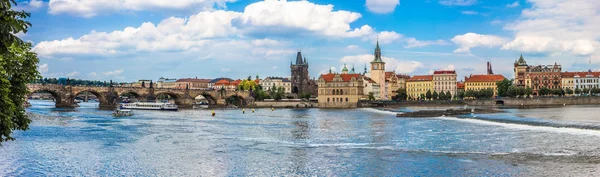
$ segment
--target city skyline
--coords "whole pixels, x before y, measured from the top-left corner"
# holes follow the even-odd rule
[[[349,67],[355,66],[357,71],[362,72],[364,65],[372,60],[375,41],[379,37],[382,49],[382,58],[388,65],[386,70],[401,74],[418,75],[430,74],[436,69],[456,69],[459,80],[470,74],[486,74],[486,62],[491,61],[496,73],[512,79],[513,63],[522,53],[531,65],[561,63],[565,71],[578,71],[597,70],[599,57],[599,34],[593,34],[600,16],[597,12],[588,10],[600,8],[600,3],[592,0],[579,0],[576,6],[566,6],[564,1],[558,0],[546,1],[541,0],[488,2],[473,0],[446,0],[419,2],[409,2],[394,0],[373,0],[348,2],[332,0],[304,1],[237,1],[233,0],[181,1],[167,5],[159,1],[121,1],[115,4],[103,2],[54,0],[48,1],[19,1],[18,9],[23,9],[32,13],[31,21],[34,25],[27,34],[18,34],[25,40],[31,41],[41,60],[39,69],[44,77],[67,77],[96,80],[134,81],[139,79],[176,78],[215,78],[219,77],[244,78],[249,75],[272,76],[290,76],[289,63],[295,59],[296,52],[300,49],[310,64],[309,72],[311,78],[318,78],[319,74],[328,72],[330,66],[335,67],[334,72],[340,72],[339,68],[345,64]],[[561,14],[562,11],[582,13],[581,15]],[[576,27],[570,21],[579,21]]]

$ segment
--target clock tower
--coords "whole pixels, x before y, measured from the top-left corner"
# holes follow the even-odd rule
[[[385,79],[385,63],[381,58],[381,52],[378,40],[377,39],[376,49],[375,47],[374,56],[375,56],[373,61],[371,63],[370,61],[371,67],[371,79],[375,81],[376,83],[380,85],[380,94],[378,94],[382,96],[385,95],[386,90]]]

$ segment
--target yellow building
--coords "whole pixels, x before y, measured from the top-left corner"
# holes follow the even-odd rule
[[[433,84],[433,76],[431,75],[423,75],[421,76],[414,76],[407,80],[406,85],[406,89],[408,97],[413,100],[417,100],[421,98],[421,95],[426,95],[427,91],[433,92],[434,89]]]
[[[494,96],[498,95],[497,94],[497,82],[501,81],[505,79],[505,77],[501,75],[471,75],[470,77],[466,78],[465,79],[465,92],[471,90],[479,91],[480,90],[492,88],[494,92]]]
[[[561,86],[563,90],[569,89],[574,90],[575,90],[574,77],[577,73],[578,72],[565,72],[561,73]]]
[[[364,96],[363,89],[364,91],[364,80],[362,75],[358,74],[340,74],[330,73],[328,74],[324,74],[319,77],[318,84],[318,103],[320,108],[356,108],[359,100]]]
[[[399,87],[398,82],[398,78],[394,72],[385,72],[385,80],[387,88],[386,89],[386,95],[383,97],[386,98],[391,99],[396,96],[397,96],[397,91]]]
[[[410,80],[410,76],[406,75],[399,74],[398,76],[397,74],[398,82],[397,80],[398,86],[399,89],[404,89],[406,88],[406,84],[408,80],[409,78]]]

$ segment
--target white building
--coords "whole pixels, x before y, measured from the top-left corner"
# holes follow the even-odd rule
[[[574,88],[577,89],[583,90],[584,89],[600,88],[600,73],[598,72],[590,72],[586,73],[576,74],[574,77]]]
[[[279,88],[277,87],[283,87],[284,89],[284,93],[291,93],[291,82],[288,78],[278,77],[266,77],[265,79],[260,82],[261,87],[266,91],[270,91],[273,87]]]
[[[456,93],[457,93],[457,87],[456,89],[457,83],[457,75],[455,71],[453,70],[441,70],[437,71],[434,71],[433,76],[433,83],[434,89],[438,94],[442,92],[446,93],[449,91],[451,94],[453,98]]]
[[[364,99],[368,99],[368,96],[370,92],[372,92],[376,100],[380,100],[381,99],[380,92],[380,85],[368,77],[363,77],[364,81],[363,82],[365,85],[363,89],[363,94],[365,95]]]

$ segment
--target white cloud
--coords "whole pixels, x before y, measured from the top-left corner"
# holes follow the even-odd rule
[[[68,74],[65,75],[69,77],[73,77],[80,74],[78,73],[80,72],[74,71]]]
[[[258,46],[275,46],[280,44],[280,42],[276,40],[273,40],[265,38],[266,39],[261,39],[253,40],[252,43],[253,45]]]
[[[427,40],[423,41],[420,41],[414,38],[408,38],[406,39],[407,45],[403,48],[411,48],[420,47],[424,47],[432,45],[449,45],[450,43],[445,40],[437,40],[431,41]]]
[[[473,33],[466,33],[466,34],[454,36],[451,40],[452,42],[459,46],[460,47],[453,52],[458,53],[469,53],[471,48],[483,46],[484,47],[490,47],[499,46],[506,43],[507,41],[506,39],[498,36],[490,35],[484,35]]]
[[[386,57],[382,57],[382,61],[386,62],[386,71],[390,71],[394,70],[397,74],[398,73],[406,74],[414,72],[416,69],[424,67],[422,63],[417,61],[409,61],[399,60],[392,58]],[[346,64],[349,66],[355,65],[356,66],[362,66],[366,63],[370,62],[374,59],[374,55],[370,54],[363,54],[365,55],[345,56],[339,60],[341,64]]]
[[[33,0],[29,1],[28,5],[34,9],[37,9],[43,6],[43,1],[39,0]]]
[[[474,4],[477,3],[477,0],[439,0],[439,2],[441,5],[450,6],[469,6]]]
[[[268,0],[266,1],[261,1],[248,5],[239,19],[240,24],[245,27],[251,28],[262,27],[254,30],[263,32],[267,29],[275,31],[280,31],[282,27],[293,29],[302,29],[327,36],[342,37],[358,37],[371,34],[373,31],[371,27],[367,25],[361,26],[363,27],[352,29],[349,24],[361,18],[361,14],[342,10],[336,11],[333,10],[333,5],[319,5],[306,1],[302,1]]]
[[[351,50],[352,50],[360,48],[359,46],[355,45],[350,45],[345,48]]]
[[[461,11],[462,14],[469,15],[475,15],[479,14],[479,13],[475,11],[470,10],[468,11]]]
[[[523,10],[519,19],[512,23],[505,25],[504,29],[515,32],[515,38],[507,44],[503,45],[502,49],[509,50],[515,50],[523,52],[545,53],[550,54],[568,53],[576,55],[582,55],[586,56],[600,53],[600,40],[600,32],[600,10],[600,1],[594,0],[528,0],[533,7]]]
[[[45,64],[42,64],[38,66],[38,70],[40,73],[44,73],[48,72],[49,68],[47,63],[43,63]]]
[[[504,22],[500,20],[494,20],[489,23],[492,25],[496,25],[501,24]]]
[[[173,1],[159,0],[49,0],[49,14],[67,14],[85,17],[91,17],[102,14],[107,14],[122,11],[141,11],[148,10],[152,11],[169,10],[175,10],[196,9],[204,11],[213,10],[214,4],[221,8],[226,8],[226,3],[230,2],[234,2],[237,0],[177,0]]]
[[[516,1],[510,4],[507,4],[506,7],[512,8],[520,6],[520,5],[519,1]]]
[[[229,68],[222,68],[221,71],[224,72],[229,72],[232,70]]]
[[[398,5],[400,4],[400,0],[366,0],[366,4],[365,5],[369,11],[377,13],[381,13],[381,14],[393,12]]]
[[[272,66],[272,69],[277,69],[279,67],[275,66]]]
[[[124,70],[122,69],[118,69],[120,70],[109,71],[101,73],[106,76],[118,76],[122,74]]]
[[[455,65],[451,64],[446,67],[441,70],[456,70],[456,69]]]
[[[132,27],[128,27],[121,31],[114,31],[110,33],[94,31],[77,39],[69,38],[61,40],[47,41],[43,41],[37,44],[33,49],[41,56],[49,57],[55,55],[89,54],[105,56],[126,53],[133,53],[137,51],[162,51],[185,50],[205,45],[209,42],[203,39],[226,36],[237,31],[231,25],[231,20],[241,14],[235,12],[217,11],[212,12],[202,12],[192,16],[188,19],[171,17],[163,20],[157,25],[147,22],[136,28]]]
[[[96,72],[92,72],[87,75],[90,77],[96,77],[97,75],[97,73]]]
[[[391,43],[403,37],[403,35],[392,31],[381,31],[377,36],[378,39],[381,44],[386,44]]]

